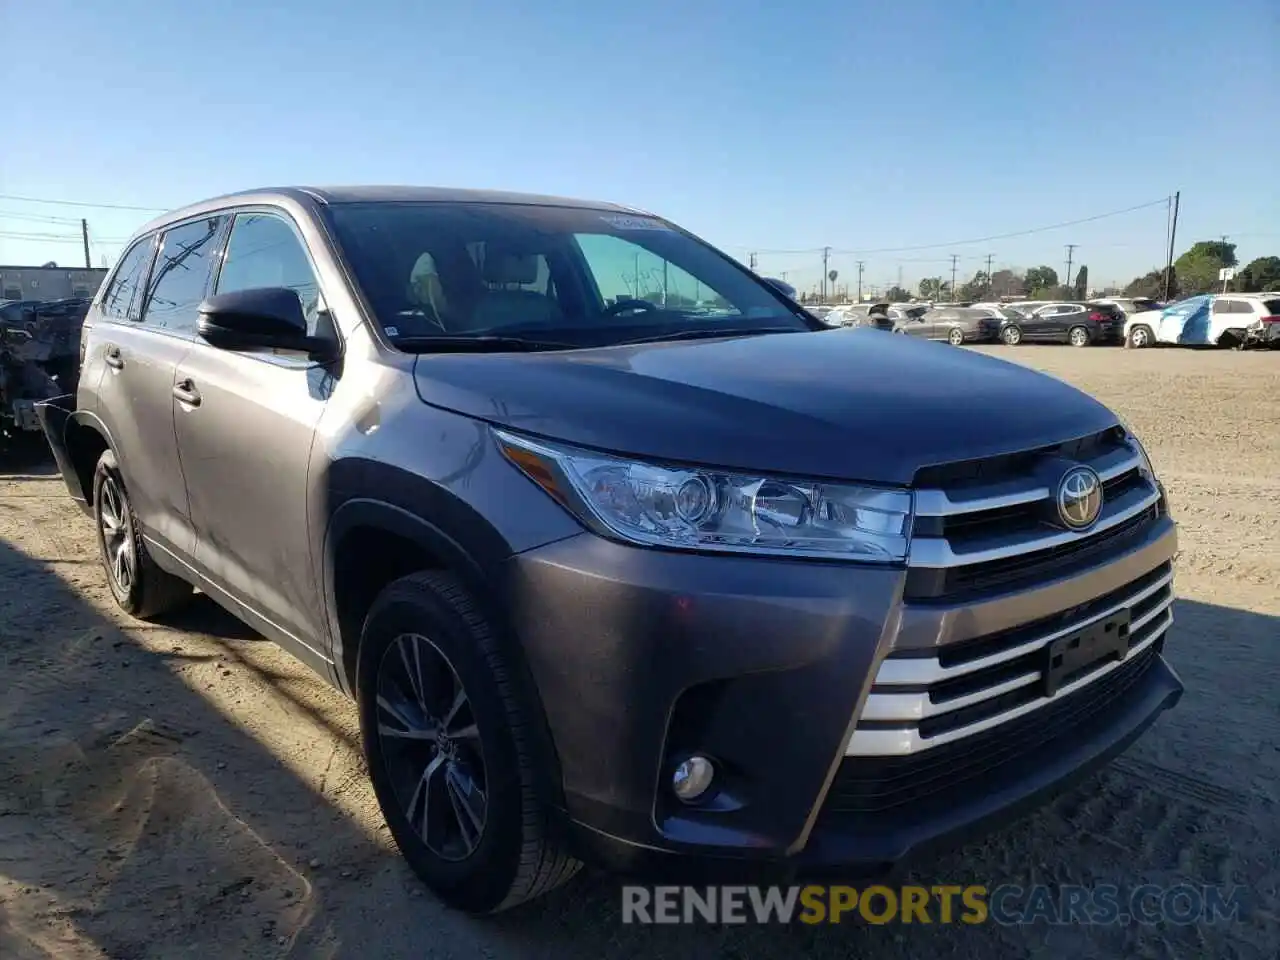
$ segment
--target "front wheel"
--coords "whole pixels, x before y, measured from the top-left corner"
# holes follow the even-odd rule
[[[581,865],[557,847],[547,832],[545,813],[534,793],[530,720],[515,695],[511,670],[481,609],[453,575],[440,572],[419,572],[395,581],[379,595],[366,618],[359,653],[359,707],[363,745],[377,799],[396,843],[412,869],[439,898],[450,906],[477,914],[494,913],[543,894],[571,878]]]
[[[1130,330],[1126,339],[1127,346],[1134,349],[1148,348],[1154,341],[1153,331],[1147,325],[1135,325]]]
[[[193,591],[191,584],[157,567],[145,546],[114,452],[109,449],[102,453],[95,470],[93,485],[93,507],[102,562],[113,597],[123,611],[141,619],[149,619],[174,609],[190,597]]]
[[[957,328],[953,328],[949,331],[947,339],[949,343],[954,346],[959,346],[963,344],[964,340],[963,332]]]
[[[1068,336],[1068,342],[1075,347],[1084,347],[1089,345],[1091,341],[1090,334],[1086,328],[1081,326],[1077,326],[1070,329]]]
[[[1015,325],[1005,326],[1001,333],[1001,339],[1006,345],[1015,346],[1019,344],[1022,340],[1022,333],[1019,327]]]

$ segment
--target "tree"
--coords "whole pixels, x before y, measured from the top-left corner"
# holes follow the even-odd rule
[[[1011,270],[996,270],[991,276],[991,297],[996,298],[1007,296],[1015,297],[1025,295],[1026,287],[1023,278]]]
[[[1231,287],[1242,292],[1280,291],[1280,256],[1258,257],[1239,271]]]
[[[893,303],[909,301],[911,296],[908,290],[896,285],[890,287],[885,294],[885,300]]]
[[[1131,281],[1124,289],[1123,294],[1128,297],[1140,297],[1161,300],[1165,297],[1165,269],[1157,268]],[[1175,300],[1178,296],[1177,273],[1176,268],[1171,279],[1169,296]]]
[[[1201,241],[1196,243],[1176,260],[1174,266],[1179,279],[1180,296],[1189,296],[1211,292],[1220,289],[1219,270],[1236,265],[1235,244],[1218,241]]]
[[[1044,265],[1027,270],[1025,277],[1025,284],[1032,299],[1049,299],[1053,297],[1059,282],[1057,272],[1051,267]]]
[[[939,277],[923,278],[919,285],[920,296],[925,299],[932,300],[939,300],[949,296],[950,285]]]
[[[1073,293],[1075,299],[1080,300],[1086,299],[1088,295],[1088,269],[1086,265],[1082,265],[1077,274]]]
[[[978,271],[971,280],[964,283],[958,290],[958,299],[966,301],[973,301],[985,299],[989,296],[989,286],[988,277],[985,271]]]

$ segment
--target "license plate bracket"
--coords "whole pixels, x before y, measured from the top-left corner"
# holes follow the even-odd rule
[[[1069,678],[1083,668],[1096,665],[1101,666],[1104,661],[1124,659],[1128,652],[1131,616],[1130,611],[1126,609],[1099,620],[1080,630],[1051,642],[1045,649],[1042,670],[1044,696],[1053,696]]]

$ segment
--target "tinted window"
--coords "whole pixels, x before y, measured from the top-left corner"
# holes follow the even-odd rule
[[[137,242],[123,257],[103,296],[101,309],[104,316],[119,319],[137,319],[141,305],[141,298],[135,296],[144,279],[146,270],[151,258],[153,237],[147,237]]]
[[[284,287],[295,291],[299,296],[307,321],[309,334],[316,335],[319,304],[319,287],[308,256],[298,236],[288,222],[276,215],[252,213],[236,215],[217,283],[218,294],[263,287]],[[406,277],[406,284],[417,281],[417,277]]]
[[[1243,314],[1254,314],[1254,309],[1252,303],[1245,301],[1232,301],[1231,312]]]
[[[1263,302],[1267,314],[1273,316],[1280,315],[1280,299],[1272,299]]]
[[[1233,312],[1232,302],[1222,299],[1214,300],[1212,311],[1215,314],[1223,314]]]
[[[192,222],[165,231],[147,287],[145,321],[148,325],[181,332],[194,332],[197,318],[197,307],[206,294],[212,260],[221,226],[226,218],[216,217]]]

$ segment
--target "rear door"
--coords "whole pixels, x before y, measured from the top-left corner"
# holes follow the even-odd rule
[[[186,488],[175,435],[173,393],[176,368],[191,347],[196,308],[208,286],[210,268],[226,218],[216,216],[197,219],[167,228],[160,234],[149,275],[134,296],[124,319],[104,317],[95,327],[106,369],[98,385],[98,413],[107,425],[137,519],[145,535],[154,545],[185,558],[194,546]]]

